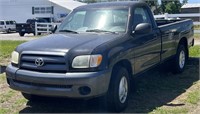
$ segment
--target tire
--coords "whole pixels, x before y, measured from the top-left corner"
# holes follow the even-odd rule
[[[10,33],[11,31],[10,27],[6,32],[6,33]]]
[[[21,37],[25,35],[25,33],[21,32],[19,32],[19,34]]]
[[[178,47],[178,48],[174,61],[174,62],[173,66],[174,64],[173,73],[177,74],[178,73],[182,73],[184,70],[187,62],[188,56],[188,54],[184,45],[182,44],[181,43]]]
[[[129,96],[130,92],[130,85],[129,74],[127,70],[123,67],[115,67],[112,73],[111,79],[108,92],[107,91],[106,100],[106,104],[109,111],[116,112],[120,112],[122,111],[127,107],[128,103]],[[121,97],[120,95],[121,92]]]
[[[23,97],[30,101],[36,101],[40,99],[40,97],[35,95],[24,93],[22,92]]]

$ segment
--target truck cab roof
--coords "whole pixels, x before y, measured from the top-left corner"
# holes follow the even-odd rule
[[[82,6],[81,6],[75,9],[84,9],[99,8],[106,8],[121,7],[133,7],[138,6],[145,5],[147,4],[143,2],[133,1],[122,1],[118,2],[109,2],[95,3]]]

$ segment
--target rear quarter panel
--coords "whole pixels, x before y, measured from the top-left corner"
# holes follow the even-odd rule
[[[179,43],[182,38],[187,38],[188,46],[188,47],[191,46],[191,43],[193,39],[193,33],[194,35],[193,26],[193,22],[190,20],[184,20],[180,21],[177,21],[177,22],[164,25],[160,26],[159,27],[161,33],[162,39],[162,60],[164,60],[176,54],[176,53],[178,46]]]

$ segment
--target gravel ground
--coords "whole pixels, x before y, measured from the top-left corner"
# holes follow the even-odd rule
[[[194,45],[200,45],[200,39],[195,39]]]
[[[200,112],[200,102],[199,102],[196,108],[191,114],[199,114]]]
[[[20,37],[18,33],[6,33],[0,32],[0,40],[27,40],[27,41],[35,39],[41,36],[35,36],[32,34],[25,34],[25,36],[24,37]]]

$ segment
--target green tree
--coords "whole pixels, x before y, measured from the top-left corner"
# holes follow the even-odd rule
[[[181,5],[182,4],[178,1],[176,2],[170,2],[165,5],[165,13],[173,14],[178,13],[180,13]]]
[[[188,0],[183,0],[182,2],[182,6],[183,5],[188,3]]]

